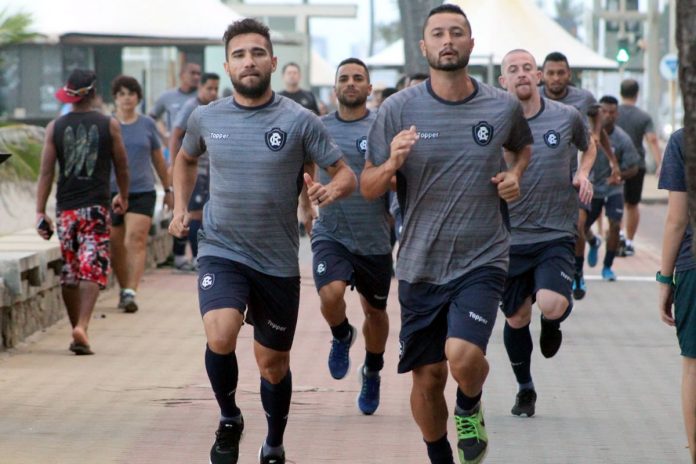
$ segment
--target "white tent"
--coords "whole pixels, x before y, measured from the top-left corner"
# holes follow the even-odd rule
[[[540,63],[549,52],[559,51],[566,55],[572,68],[600,70],[615,70],[618,66],[615,62],[600,55],[572,36],[539,8],[530,0],[454,0],[450,2],[461,6],[472,24],[473,36],[475,43],[470,64],[485,65],[491,60],[493,64],[499,65],[505,54],[512,49],[521,48],[529,50]],[[403,41],[399,41],[366,60],[367,65],[378,67],[392,67],[403,66],[404,60]]]
[[[312,51],[310,58],[310,85],[313,87],[330,87],[334,85],[335,68],[319,54],[315,51]]]
[[[6,10],[8,14],[23,12],[33,15],[30,30],[39,34],[44,42],[56,43],[64,40],[65,36],[112,36],[116,38],[138,38],[151,42],[161,39],[182,39],[189,43],[196,41],[219,44],[228,25],[242,17],[217,0],[178,1],[174,0],[27,0],[0,0],[0,11]]]

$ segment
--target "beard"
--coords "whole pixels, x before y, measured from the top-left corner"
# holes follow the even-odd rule
[[[464,68],[468,65],[470,56],[468,55],[459,55],[458,60],[454,62],[441,63],[440,60],[439,55],[433,55],[429,53],[426,53],[426,57],[429,64],[431,68],[436,70],[452,72],[460,70]]]
[[[230,78],[232,84],[236,92],[245,97],[253,99],[263,96],[270,86],[271,78],[270,73],[265,75],[260,75],[258,83],[254,85],[246,85],[241,82],[241,80],[237,82],[232,78]]]
[[[342,95],[337,95],[337,99],[344,107],[351,108],[356,108],[361,106],[365,103],[367,99],[367,95],[358,95],[352,98],[348,98],[341,94]]]

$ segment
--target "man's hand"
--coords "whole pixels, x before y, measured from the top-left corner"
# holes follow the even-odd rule
[[[189,230],[189,225],[190,219],[188,211],[179,211],[175,210],[172,220],[169,225],[168,230],[170,234],[176,237],[180,238],[184,238],[188,236]]]
[[[620,185],[622,181],[621,173],[620,168],[616,164],[612,164],[611,169],[611,173],[609,177],[607,179],[607,184],[612,185]]]
[[[309,207],[300,207],[299,212],[300,219],[304,226],[305,230],[309,236],[311,236],[314,220],[316,219],[317,215],[315,208],[309,204]]]
[[[311,176],[307,173],[304,173],[304,180],[307,188],[307,192],[310,202],[319,207],[323,207],[332,203],[336,200],[336,196],[330,184],[323,185],[318,182],[313,181]]]
[[[171,189],[167,191],[165,191],[163,199],[163,208],[167,210],[168,211],[172,211],[174,207],[174,197],[173,192]]]
[[[128,208],[128,199],[121,197],[120,193],[113,197],[112,204],[112,208],[115,213],[121,215],[125,214]]]
[[[403,130],[396,135],[392,140],[390,147],[390,159],[393,164],[395,170],[398,170],[404,163],[412,148],[418,140],[418,134],[416,130],[416,126],[412,125],[408,130]]]
[[[578,191],[579,199],[581,203],[588,204],[592,200],[593,194],[593,186],[587,177],[579,172],[577,172],[573,180],[573,185]]]
[[[659,291],[659,303],[660,319],[666,324],[670,326],[675,326],[675,322],[672,309],[674,297],[674,289],[672,285],[659,283],[660,290]]]
[[[54,224],[50,217],[43,213],[37,213],[35,222],[37,226],[37,232],[39,236],[46,240],[50,239],[55,230]]]
[[[520,194],[519,180],[516,174],[509,171],[504,171],[497,174],[495,177],[491,178],[491,182],[497,186],[499,197],[508,202],[517,199]]]

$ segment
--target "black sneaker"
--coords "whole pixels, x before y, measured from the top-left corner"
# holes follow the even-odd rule
[[[573,281],[572,290],[574,300],[580,300],[584,298],[586,294],[586,286],[583,275],[581,273],[580,275],[576,275]]]
[[[528,417],[532,417],[535,413],[535,404],[537,397],[536,392],[532,389],[522,389],[517,393],[516,398],[515,405],[512,407],[511,412],[514,415],[518,416],[525,415]]]
[[[216,432],[216,439],[210,451],[210,464],[238,464],[239,446],[244,426],[243,417],[240,423],[234,422],[220,422],[218,430]]]
[[[118,309],[123,309],[125,308],[125,304],[124,300],[125,294],[123,290],[120,290],[119,292],[119,296]]]
[[[549,358],[553,357],[559,351],[562,341],[562,333],[560,329],[560,324],[554,321],[548,321],[541,316],[541,329],[539,343],[540,349],[544,357]]]
[[[635,254],[635,250],[633,246],[633,244],[626,244],[625,249],[624,247],[625,256],[627,257],[634,256]]]
[[[280,456],[272,455],[263,455],[263,445],[259,451],[259,464],[286,464],[285,455],[284,451]]]
[[[138,306],[135,300],[135,295],[128,293],[124,293],[122,297],[122,302],[123,306],[122,307],[126,313],[134,313],[138,311]],[[120,305],[119,303],[119,307],[121,307]]]

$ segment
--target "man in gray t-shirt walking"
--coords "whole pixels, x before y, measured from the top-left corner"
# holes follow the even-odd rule
[[[534,137],[533,156],[520,185],[521,197],[510,204],[510,218],[512,230],[512,242],[508,275],[501,309],[505,313],[504,342],[519,388],[511,414],[531,416],[535,414],[536,392],[531,374],[531,357],[533,346],[530,330],[532,306],[535,301],[541,311],[541,333],[539,343],[542,354],[548,358],[553,357],[561,346],[562,336],[560,325],[570,314],[572,307],[572,287],[578,201],[589,203],[592,197],[592,185],[589,180],[589,174],[596,156],[596,148],[587,131],[585,119],[575,108],[541,97],[538,88],[540,76],[534,57],[527,50],[513,50],[504,57],[501,67],[500,85],[519,99]],[[583,153],[578,167],[578,150]]]
[[[244,322],[254,326],[254,351],[261,377],[261,399],[268,423],[268,433],[259,453],[261,464],[285,464],[283,437],[288,418],[292,389],[289,361],[299,308],[299,281],[297,212],[298,196],[303,187],[303,166],[312,161],[327,170],[332,179],[325,186],[306,177],[308,199],[324,206],[350,194],[356,187],[356,178],[317,117],[290,100],[275,94],[270,87],[270,79],[277,66],[268,28],[257,20],[245,19],[231,24],[223,37],[226,59],[224,67],[234,86],[233,96],[196,108],[189,119],[186,134],[174,168],[175,204],[170,233],[180,237],[188,233],[189,218],[186,209],[196,178],[197,160],[207,149],[210,165],[210,197],[204,208],[203,228],[200,233],[198,290],[200,307],[207,340],[205,359],[206,369],[221,412],[219,427],[210,454],[211,464],[238,463],[239,440],[245,423],[235,400],[238,375],[236,349],[239,332]]]
[[[350,367],[349,350],[357,335],[357,329],[350,324],[346,315],[345,291],[348,283],[358,291],[365,316],[362,331],[365,337],[365,361],[358,371],[361,382],[361,390],[357,401],[359,409],[365,414],[373,414],[379,406],[380,372],[384,364],[383,357],[389,330],[389,322],[386,307],[391,280],[392,260],[386,195],[374,201],[368,201],[356,190],[351,196],[327,207],[320,208],[319,216],[311,230],[314,278],[321,301],[321,312],[330,327],[333,337],[328,363],[331,376],[338,379],[345,377]],[[354,57],[341,61],[337,69],[334,87],[338,102],[338,110],[323,117],[322,122],[341,149],[347,162],[356,174],[360,175],[364,166],[368,132],[377,114],[369,111],[365,105],[372,88],[366,64]],[[329,174],[321,168],[318,179],[323,183],[329,181]]]
[[[384,102],[369,133],[367,160],[361,178],[361,191],[367,198],[376,199],[388,190],[393,176],[397,177],[397,192],[403,217],[403,227],[396,272],[402,316],[399,372],[412,372],[411,408],[426,443],[431,463],[453,463],[452,451],[447,438],[447,407],[444,391],[449,369],[458,386],[455,413],[458,455],[461,463],[480,462],[486,454],[488,442],[480,400],[489,367],[484,354],[494,325],[507,273],[510,235],[506,222],[506,202],[519,196],[519,181],[530,159],[532,136],[518,101],[506,93],[477,81],[468,75],[467,64],[474,45],[470,23],[462,10],[456,5],[446,4],[432,9],[425,22],[421,49],[430,66],[430,80],[392,95]],[[504,147],[509,153],[510,168],[501,172]]]

